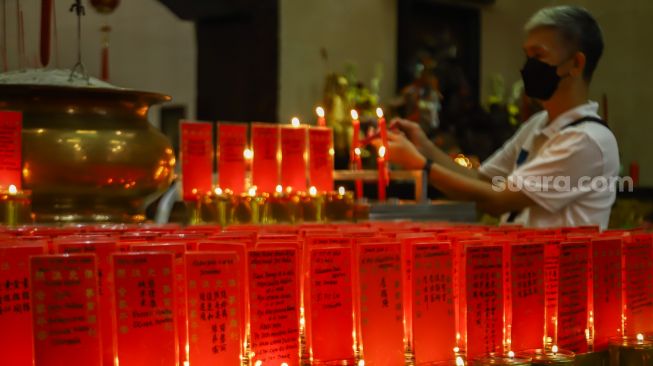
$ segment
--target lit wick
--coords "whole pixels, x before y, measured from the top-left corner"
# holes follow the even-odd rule
[[[10,185],[8,189],[8,193],[11,195],[16,195],[18,192],[17,188],[14,184]]]
[[[292,127],[296,128],[300,127],[300,122],[299,118],[295,117],[294,116],[291,120],[291,123]]]
[[[279,194],[283,193],[283,189],[282,185],[277,185],[275,191],[277,191],[275,192]]]
[[[244,158],[248,160],[251,160],[253,157],[253,151],[251,149],[247,148],[246,148],[243,153]]]
[[[214,192],[217,196],[221,196],[223,194],[223,190],[219,187],[217,187],[214,190]]]
[[[338,193],[340,196],[344,196],[346,192],[345,188],[341,186],[338,189]]]
[[[644,340],[644,335],[640,333],[639,332],[636,336],[636,337],[638,344],[642,344]]]
[[[512,351],[510,351],[508,352],[508,356],[510,359],[514,359],[515,355],[516,354]]]
[[[309,193],[311,197],[315,197],[317,195],[317,191],[316,187],[312,186],[309,189]]]
[[[559,350],[557,345],[553,345],[552,347],[552,351],[553,355],[556,355],[557,354]]]

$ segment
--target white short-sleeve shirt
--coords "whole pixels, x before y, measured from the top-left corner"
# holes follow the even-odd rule
[[[603,229],[607,228],[611,209],[616,196],[615,182],[619,172],[620,163],[617,143],[614,135],[607,127],[595,122],[586,122],[573,126],[567,126],[582,117],[598,117],[598,104],[591,101],[563,113],[549,124],[547,111],[534,114],[502,147],[483,163],[479,169],[480,173],[490,178],[505,177],[510,189],[519,189],[537,204],[524,209],[513,222],[532,227],[558,227],[565,226],[598,225]]]

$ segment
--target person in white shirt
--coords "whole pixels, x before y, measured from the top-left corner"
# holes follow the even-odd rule
[[[620,166],[617,142],[612,132],[599,116],[597,103],[588,100],[590,82],[603,51],[602,33],[596,21],[586,9],[573,6],[557,6],[541,9],[531,18],[525,27],[527,34],[523,47],[527,60],[521,72],[526,94],[540,101],[545,110],[534,115],[496,152],[476,170],[461,167],[429,141],[416,123],[405,120],[395,120],[394,124],[401,133],[389,133],[389,156],[392,161],[408,169],[425,169],[429,175],[429,182],[452,199],[475,201],[480,209],[495,215],[504,215],[504,220],[534,227],[597,225],[606,229],[616,193],[615,181]]]

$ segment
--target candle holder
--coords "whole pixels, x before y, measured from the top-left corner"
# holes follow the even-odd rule
[[[352,221],[354,217],[354,197],[353,192],[346,192],[342,187],[336,192],[329,192],[326,194],[325,211],[326,219],[329,221]]]
[[[531,366],[569,366],[574,365],[575,359],[575,354],[570,351],[557,349],[554,345],[552,350],[542,349],[527,350],[519,353],[518,357],[523,358],[531,358]]]
[[[596,352],[591,352],[580,354],[575,354],[575,359],[574,366],[610,366],[610,361],[608,349],[604,351]]]
[[[302,219],[302,208],[300,202],[300,197],[289,189],[284,192],[278,187],[276,193],[270,196],[266,202],[265,209],[265,222],[270,224],[283,223],[298,224]]]
[[[644,337],[642,334],[639,334],[634,337],[630,336],[618,337],[611,339],[609,343],[609,350],[610,366],[653,366],[653,341]]]
[[[305,192],[300,193],[301,206],[303,215],[303,220],[306,222],[324,222],[324,207],[325,207],[323,194],[318,194],[313,186],[307,195]]]
[[[9,190],[4,191],[0,191],[0,223],[9,226],[15,226],[23,224],[32,223],[33,219],[31,208],[31,191],[27,190],[23,191],[17,190],[15,186],[10,186]]]
[[[251,206],[252,197],[246,194],[242,194],[234,198],[233,210],[232,215],[232,223],[237,224],[248,224],[252,222],[252,204]]]
[[[523,356],[517,357],[514,353],[510,352],[506,355],[498,354],[491,354],[487,356],[482,357],[473,359],[470,364],[473,366],[492,366],[496,365],[525,366],[530,366],[532,361],[532,357],[525,357]]]
[[[232,223],[234,201],[234,197],[232,191],[227,189],[223,190],[217,187],[212,193],[207,195],[203,203],[202,212],[202,217],[205,223],[218,223],[222,228]]]

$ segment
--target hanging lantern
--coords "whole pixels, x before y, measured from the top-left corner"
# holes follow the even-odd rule
[[[120,2],[120,0],[90,0],[90,2],[92,6],[98,13],[103,14],[109,14],[113,12],[118,6]]]

